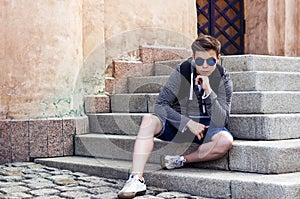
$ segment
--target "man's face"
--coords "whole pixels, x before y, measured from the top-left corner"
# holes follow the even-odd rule
[[[205,76],[210,76],[215,69],[216,68],[216,64],[219,63],[220,57],[220,56],[217,57],[216,53],[214,50],[210,50],[208,51],[196,51],[193,58],[196,64],[196,71],[198,75]]]

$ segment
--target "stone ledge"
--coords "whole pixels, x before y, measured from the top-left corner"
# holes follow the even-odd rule
[[[32,158],[41,157],[52,157],[73,155],[74,151],[73,140],[74,135],[86,133],[88,132],[88,119],[86,115],[81,117],[59,118],[29,119],[1,119],[0,122],[0,164],[9,162],[28,161]]]

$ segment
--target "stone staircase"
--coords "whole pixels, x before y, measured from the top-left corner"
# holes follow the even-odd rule
[[[279,57],[252,55],[245,55],[241,56],[227,56],[222,58],[222,64],[230,73],[234,86],[231,116],[229,128],[235,138],[234,145],[227,155],[220,159],[215,161],[194,164],[193,167],[169,171],[160,169],[159,164],[160,154],[181,154],[197,149],[195,144],[185,143],[181,144],[171,143],[155,140],[154,150],[149,159],[144,176],[148,185],[157,186],[171,190],[184,192],[205,197],[216,198],[287,198],[296,199],[300,197],[300,58]],[[153,76],[137,77],[127,77],[127,93],[121,93],[113,94],[110,99],[111,112],[107,113],[89,112],[90,134],[75,135],[75,156],[43,159],[35,159],[36,162],[56,167],[78,171],[105,177],[127,179],[131,164],[133,146],[136,134],[143,115],[153,112],[153,105],[158,94],[174,67],[184,60],[158,61],[153,66]],[[88,102],[85,106],[92,106]],[[97,98],[96,95],[88,98]]]

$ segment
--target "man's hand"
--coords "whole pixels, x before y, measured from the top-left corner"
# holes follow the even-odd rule
[[[195,85],[199,85],[199,83],[201,87],[204,91],[206,95],[210,95],[209,94],[211,91],[211,89],[208,76],[204,76],[198,75],[195,80]]]
[[[187,124],[187,126],[192,133],[197,136],[200,141],[204,136],[203,135],[203,134],[206,129],[210,127],[208,126],[206,126],[200,123],[198,123],[192,120],[190,120]]]

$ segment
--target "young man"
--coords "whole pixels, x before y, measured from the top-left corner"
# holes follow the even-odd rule
[[[118,194],[118,198],[131,198],[146,193],[146,186],[143,177],[144,168],[154,145],[154,137],[158,138],[165,141],[171,141],[177,138],[179,134],[189,137],[191,134],[193,138],[191,141],[201,144],[197,150],[189,154],[182,156],[178,155],[174,156],[167,155],[162,157],[161,162],[162,167],[168,169],[181,168],[184,164],[214,160],[220,158],[232,147],[233,137],[225,127],[228,121],[230,112],[232,91],[232,82],[228,74],[223,67],[219,65],[221,45],[217,39],[207,35],[200,35],[193,43],[191,47],[194,55],[186,61],[177,66],[160,93],[156,101],[154,114],[145,115],[142,120],[138,134],[135,142],[133,155],[132,172],[128,180],[123,188]]]

